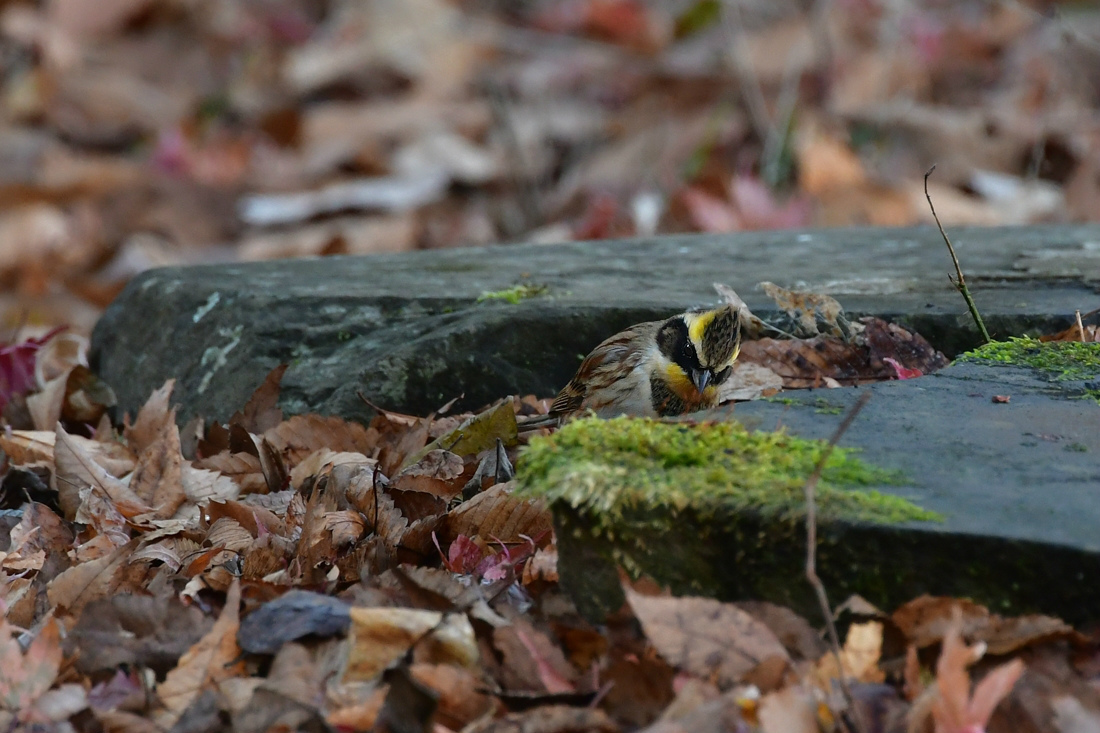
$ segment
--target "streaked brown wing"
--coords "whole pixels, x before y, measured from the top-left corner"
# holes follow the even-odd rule
[[[644,356],[644,349],[648,346],[661,322],[647,322],[633,326],[610,337],[597,346],[584,360],[575,375],[555,399],[550,408],[550,414],[570,414],[583,408],[586,397],[593,391],[604,387],[635,368]]]

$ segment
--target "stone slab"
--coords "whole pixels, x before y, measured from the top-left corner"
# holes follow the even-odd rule
[[[1070,545],[1100,554],[1100,404],[1077,396],[1066,384],[1050,382],[1041,372],[1021,367],[959,363],[920,379],[886,382],[858,388],[783,392],[784,402],[764,401],[737,404],[732,411],[736,418],[759,429],[773,430],[779,425],[802,437],[828,439],[861,392],[869,389],[873,395],[839,443],[860,449],[862,457],[873,464],[901,470],[912,483],[906,487],[884,487],[946,517],[942,524],[922,525],[924,531],[993,536]],[[1009,403],[994,403],[996,395],[1010,397]]]
[[[390,409],[424,413],[463,393],[463,408],[475,408],[508,393],[552,394],[568,380],[582,356],[606,336],[630,324],[716,300],[710,283],[721,280],[738,290],[754,309],[766,315],[770,304],[753,286],[763,280],[833,294],[854,314],[877,314],[909,323],[949,354],[975,344],[975,335],[961,300],[948,283],[950,260],[935,228],[875,229],[746,233],[547,245],[524,245],[386,255],[158,269],[135,278],[104,314],[93,333],[92,364],[117,391],[121,410],[133,414],[153,388],[174,376],[181,422],[195,413],[224,420],[237,409],[272,367],[287,361],[291,365],[284,379],[283,407],[290,413],[316,411],[365,420],[372,414],[356,393]],[[1051,226],[950,231],[977,300],[992,331],[1005,334],[1066,324],[1074,309],[1093,304],[1100,284],[1100,226]],[[477,302],[480,295],[526,282],[546,285],[547,293],[514,306],[500,301]]]

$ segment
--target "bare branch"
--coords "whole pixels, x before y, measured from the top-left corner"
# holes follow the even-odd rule
[[[942,237],[946,244],[955,267],[958,279],[951,280],[949,275],[949,279],[965,300],[971,315],[983,337],[984,341],[989,344],[992,340],[978,311],[975,303],[966,285],[959,261],[951,242],[936,214],[932,200],[928,191],[928,179],[935,168],[934,164],[924,175],[924,192],[936,224]]]
[[[816,594],[825,621],[832,652],[835,656],[840,673],[839,682],[857,729],[864,733],[868,730],[864,724],[860,712],[855,706],[853,695],[844,675],[840,654],[840,644],[826,590],[816,571],[816,553],[817,539],[815,491],[824,469],[826,463],[840,439],[872,396],[869,389],[861,395],[837,428],[820,457],[813,472],[805,484],[807,552],[805,574]]]

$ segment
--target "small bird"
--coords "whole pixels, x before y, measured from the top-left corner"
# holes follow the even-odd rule
[[[660,417],[678,415],[715,406],[718,399],[718,388],[729,376],[740,349],[741,321],[736,307],[726,306],[711,310],[688,311],[665,320],[637,324],[603,341],[583,361],[576,374],[552,403],[547,417],[561,419],[592,411],[599,417],[614,417],[623,414],[642,417]]]

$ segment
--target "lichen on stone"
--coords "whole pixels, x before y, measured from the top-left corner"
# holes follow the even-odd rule
[[[731,512],[751,512],[763,517],[792,518],[805,515],[803,488],[827,444],[779,432],[751,432],[736,421],[698,424],[623,417],[610,420],[587,418],[572,421],[550,436],[533,438],[517,463],[517,481],[520,493],[567,504],[593,516],[606,518],[608,528],[626,512],[634,516],[652,509],[672,517],[688,509],[695,517],[726,516]],[[850,449],[836,448],[827,463],[817,490],[818,516],[822,519],[882,523],[939,519],[938,515],[925,510],[900,497],[866,488],[905,483],[900,474],[864,463]]]
[[[528,284],[520,283],[509,288],[497,291],[484,291],[477,299],[478,303],[490,300],[502,300],[514,305],[518,304],[522,300],[535,297],[544,294],[549,290],[548,286],[539,284]]]

